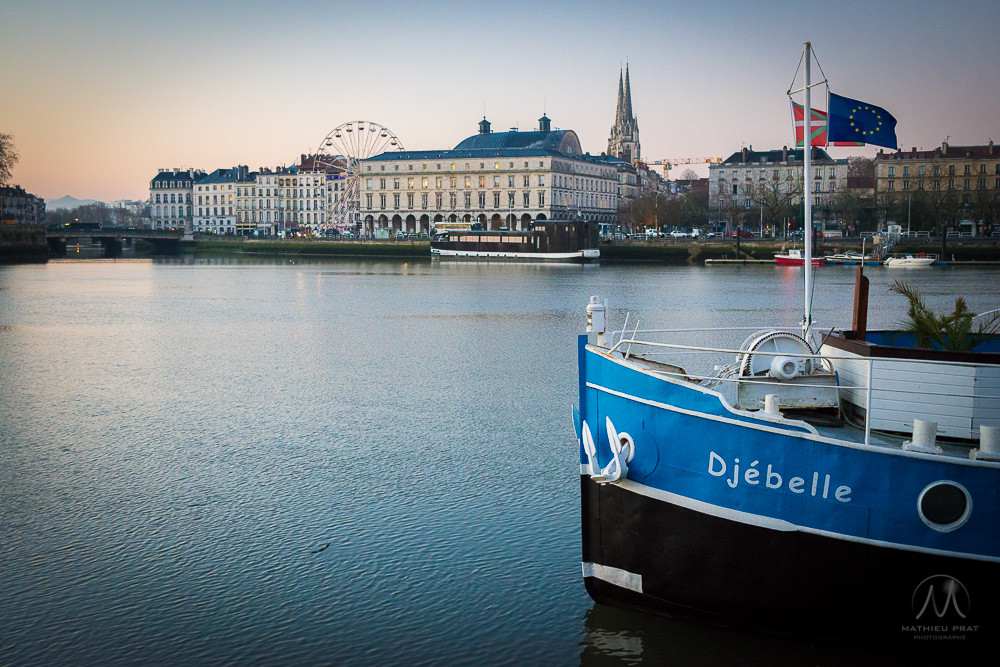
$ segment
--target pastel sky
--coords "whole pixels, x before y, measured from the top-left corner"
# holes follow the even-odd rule
[[[728,156],[745,145],[761,150],[791,145],[793,133],[787,96],[806,40],[811,42],[833,92],[880,105],[895,114],[900,147],[933,148],[947,138],[954,145],[1000,141],[1000,3],[995,0],[760,2],[647,0],[639,2],[474,2],[278,1],[0,0],[0,132],[13,134],[20,157],[12,181],[45,198],[144,199],[157,168],[192,167],[208,170],[242,164],[257,167],[290,164],[317,147],[328,131],[347,121],[364,120],[387,126],[412,150],[448,149],[475,132],[484,112],[494,130],[533,129],[544,111],[558,128],[576,130],[585,152],[605,151],[614,115],[620,69],[628,62],[643,157],[647,160]],[[874,149],[830,149],[834,157],[874,153]]]

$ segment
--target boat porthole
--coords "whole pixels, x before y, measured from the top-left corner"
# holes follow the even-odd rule
[[[918,512],[921,518],[927,526],[940,532],[948,532],[956,529],[965,524],[971,514],[972,506],[972,501],[968,491],[961,485],[952,481],[938,481],[930,484],[922,490],[918,498]]]

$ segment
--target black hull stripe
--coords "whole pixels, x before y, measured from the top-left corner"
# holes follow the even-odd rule
[[[797,525],[783,520],[715,505],[662,490],[626,479],[615,484],[625,492],[637,494],[663,503],[667,503],[706,515],[751,526],[782,532],[799,532],[834,540],[857,543],[880,548],[900,550],[933,555],[995,563],[1000,563],[1000,558],[989,556],[929,548],[859,537]]]

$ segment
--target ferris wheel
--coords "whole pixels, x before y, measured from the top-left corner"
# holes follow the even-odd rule
[[[320,143],[316,153],[317,166],[327,171],[328,183],[339,184],[333,187],[327,208],[326,225],[344,230],[354,228],[359,221],[360,213],[360,161],[393,150],[404,150],[401,142],[393,132],[380,124],[368,121],[358,120],[341,124],[327,134]]]

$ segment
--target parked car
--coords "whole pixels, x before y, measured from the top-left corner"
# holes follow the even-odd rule
[[[738,233],[740,238],[753,238],[754,234],[746,230],[741,230],[732,232],[732,238],[736,238]]]
[[[690,235],[686,232],[678,230],[670,231],[670,237],[675,239],[680,238],[686,238]]]

